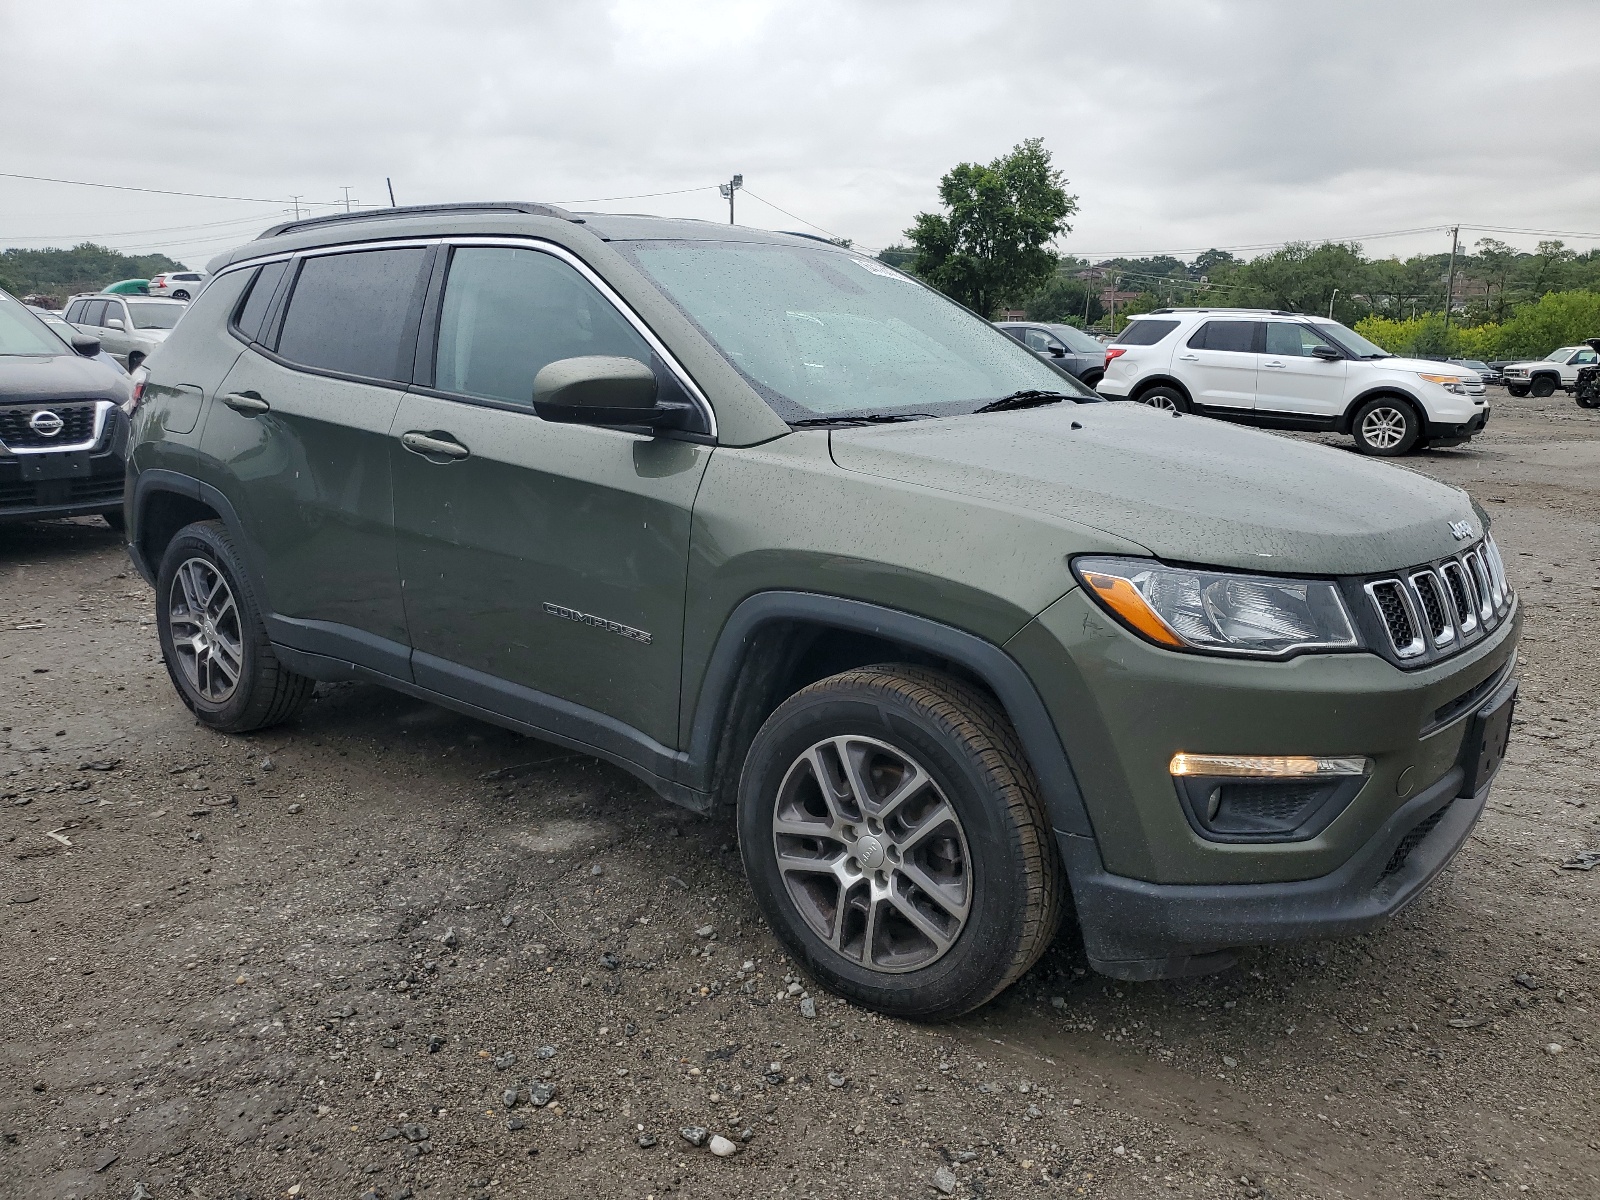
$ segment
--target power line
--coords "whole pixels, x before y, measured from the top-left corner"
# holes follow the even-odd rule
[[[82,240],[92,240],[100,238],[136,237],[196,231],[226,227],[260,225],[263,219],[261,214],[246,218],[236,218],[224,221],[129,231],[40,235],[7,235],[14,240],[42,240],[75,238]]]
[[[0,172],[0,177],[57,184],[183,197],[284,205],[286,201],[282,198],[269,199],[265,198],[193,193],[179,191],[95,182],[77,181],[6,172]],[[309,205],[313,204],[331,206],[338,202],[303,202]]]
[[[1077,257],[1102,259],[1119,258],[1141,258],[1205,253],[1208,249],[1228,252],[1276,249],[1293,244],[1341,244],[1434,232],[1451,227],[1442,225],[1355,235],[1346,237],[1314,239],[1306,238],[1294,238],[1281,241],[1243,245],[1194,247],[1166,250],[1112,253],[1097,251],[1071,251]]]
[[[752,192],[747,187],[743,189],[747,195],[788,217],[823,233],[829,237],[841,241],[845,240],[840,235],[836,234],[769,201]]]
[[[1464,224],[1459,228],[1474,230],[1482,232],[1494,232],[1529,235],[1543,235],[1600,240],[1600,233],[1585,233],[1581,232],[1538,229],[1529,229],[1509,227],[1498,227],[1479,225]]]
[[[661,192],[597,198],[570,200],[554,200],[547,203],[565,206],[569,205],[612,202],[625,200],[671,196],[712,190],[720,186],[715,184],[700,186]]]

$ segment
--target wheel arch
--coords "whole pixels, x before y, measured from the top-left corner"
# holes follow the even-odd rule
[[[1369,388],[1351,400],[1339,418],[1335,432],[1345,435],[1351,434],[1355,415],[1367,401],[1386,396],[1394,398],[1407,404],[1417,416],[1420,428],[1426,430],[1429,418],[1425,405],[1414,396],[1397,386],[1390,384],[1383,384]]]
[[[708,661],[689,731],[686,757],[699,777],[691,785],[710,794],[715,805],[732,804],[746,751],[762,723],[783,700],[809,683],[846,669],[882,662],[911,662],[944,670],[983,689],[995,699],[1016,730],[1039,782],[1053,826],[1061,831],[1093,837],[1080,789],[1060,738],[1039,694],[1021,667],[999,645],[930,619],[862,601],[803,592],[771,591],[747,597],[731,614]]]
[[[1191,407],[1194,403],[1192,393],[1178,378],[1168,374],[1158,374],[1143,379],[1129,392],[1128,399],[1135,402],[1142,402],[1142,397],[1151,390],[1158,387],[1169,387],[1179,392]]]
[[[133,521],[128,533],[129,552],[142,577],[153,586],[162,555],[174,536],[186,525],[203,520],[220,520],[237,539],[242,526],[233,507],[221,493],[189,476],[165,469],[152,469],[141,472],[135,477],[129,513]]]

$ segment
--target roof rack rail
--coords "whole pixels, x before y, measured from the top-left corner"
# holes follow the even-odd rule
[[[796,236],[837,246],[841,245],[838,240],[815,233],[790,230],[773,231],[789,236]]]
[[[1132,320],[1136,317],[1178,313],[1233,312],[1265,312],[1269,315],[1282,316],[1296,316],[1309,315],[1291,310],[1263,310],[1245,307],[1224,306],[1158,308],[1144,313],[1131,314],[1128,319]]]
[[[584,219],[554,205],[534,202],[508,201],[504,202],[467,202],[404,206],[331,214],[280,223],[263,231],[255,240],[260,240],[289,232],[356,221],[379,220],[449,213],[502,212],[555,217],[575,223],[584,223]]]

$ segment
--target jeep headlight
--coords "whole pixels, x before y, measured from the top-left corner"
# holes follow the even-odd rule
[[[1360,644],[1339,589],[1331,581],[1282,578],[1168,566],[1150,560],[1090,557],[1075,560],[1072,568],[1090,596],[1127,628],[1156,644],[1175,649],[1252,656],[1283,656],[1295,652],[1357,649]]]
[[[1418,372],[1419,378],[1442,387],[1446,390],[1459,395],[1466,395],[1467,391],[1464,380],[1458,376]]]

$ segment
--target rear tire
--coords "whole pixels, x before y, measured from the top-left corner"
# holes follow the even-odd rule
[[[1016,734],[993,700],[971,686],[934,670],[892,663],[851,670],[814,683],[785,701],[765,722],[749,750],[740,780],[738,819],[741,850],[754,895],[771,926],[797,961],[829,989],[859,1004],[897,1016],[928,1020],[950,1019],[988,1002],[1022,975],[1046,949],[1059,927],[1067,886],[1046,813]]]
[[[157,630],[164,661],[179,696],[201,722],[223,732],[243,734],[295,718],[311,698],[315,681],[288,670],[275,657],[239,555],[220,521],[204,521],[186,526],[171,540],[162,557],[156,588]]]
[[[1190,412],[1190,403],[1186,397],[1175,388],[1163,385],[1155,387],[1140,393],[1137,398],[1139,402],[1164,411],[1183,413]]]
[[[190,300],[190,294],[185,290],[180,290],[172,293],[172,299],[186,302]]]
[[[1548,374],[1534,378],[1530,385],[1531,395],[1536,398],[1545,398],[1551,396],[1557,387],[1555,382]]]
[[[1086,386],[1092,389],[1096,388],[1104,376],[1102,371],[1089,371],[1081,378],[1081,382]]]
[[[1377,396],[1364,403],[1357,411],[1351,424],[1351,432],[1359,450],[1365,454],[1383,457],[1399,457],[1413,450],[1422,439],[1422,421],[1416,410],[1409,402],[1394,396]]]

